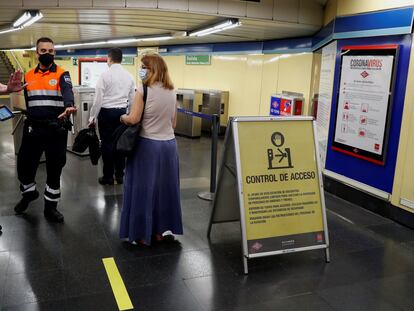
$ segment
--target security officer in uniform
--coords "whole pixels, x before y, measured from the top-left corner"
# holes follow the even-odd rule
[[[39,64],[25,75],[25,95],[27,110],[27,119],[24,126],[22,143],[17,157],[17,170],[22,198],[15,207],[16,214],[21,214],[27,209],[30,202],[38,198],[39,193],[36,189],[35,175],[43,151],[46,157],[46,168],[47,174],[46,187],[44,191],[44,216],[52,222],[63,222],[65,217],[56,209],[61,195],[60,186],[60,178],[62,170],[66,162],[66,151],[68,130],[71,126],[68,116],[77,110],[73,107],[74,101],[71,79],[69,73],[65,71],[54,63],[55,50],[53,41],[49,38],[43,37],[36,42],[36,54]]]

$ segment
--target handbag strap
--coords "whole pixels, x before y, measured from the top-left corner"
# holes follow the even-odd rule
[[[147,99],[148,91],[148,86],[145,84],[143,84],[143,102],[144,104],[142,113],[141,118],[141,122],[143,119],[144,113]]]
[[[143,95],[144,109],[145,107],[145,106],[147,98],[148,90],[148,86],[145,84],[143,84]]]

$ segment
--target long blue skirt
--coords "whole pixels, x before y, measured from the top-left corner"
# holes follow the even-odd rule
[[[174,234],[183,234],[180,199],[179,174],[179,164],[176,140],[160,141],[139,137],[136,148],[132,155],[127,160],[125,171],[123,204],[120,228],[120,238],[128,238],[129,241],[144,240],[146,244],[151,245],[151,236],[157,234],[161,234],[169,230]]]

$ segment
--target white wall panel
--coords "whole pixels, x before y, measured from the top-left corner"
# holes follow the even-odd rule
[[[189,6],[188,0],[158,0],[158,8],[161,9],[177,10],[182,11],[188,11],[188,4]]]
[[[189,0],[189,8],[190,12],[196,12],[213,14],[217,14],[218,12],[218,0]]]
[[[93,7],[97,7],[114,8],[124,8],[126,0],[93,0]]]
[[[57,7],[58,5],[58,0],[23,0],[23,3],[24,7],[38,8],[43,7]],[[12,1],[8,0],[10,1],[8,2],[14,2]]]
[[[93,1],[91,0],[59,0],[59,7],[63,7],[78,8],[82,8],[86,7],[91,8],[93,5]]]
[[[305,24],[318,25],[322,25],[323,21],[323,9],[322,5],[316,2],[311,1],[307,0],[300,0],[299,13],[299,23]]]
[[[279,59],[278,55],[272,54],[268,55],[263,55],[263,62],[261,90],[260,102],[259,115],[264,116],[268,116],[270,108],[269,106],[271,93],[272,94],[276,93],[277,88],[279,65]]]
[[[247,17],[251,18],[270,19],[270,21],[273,17],[273,7],[274,1],[272,0],[261,0],[261,2],[259,3],[247,3]]]
[[[245,17],[247,13],[247,5],[245,2],[241,2],[230,0],[219,0],[219,10],[218,10],[220,15],[225,15],[234,16]]]
[[[274,0],[274,4],[273,17],[274,20],[293,22],[297,23],[299,19],[299,0]]]
[[[158,5],[158,1],[156,0],[126,0],[126,6],[130,8],[157,8]]]

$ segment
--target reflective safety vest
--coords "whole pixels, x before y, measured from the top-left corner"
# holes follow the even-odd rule
[[[35,107],[64,107],[64,103],[60,87],[60,80],[61,76],[65,71],[60,67],[54,64],[47,72],[43,72],[37,67],[33,69],[26,73],[25,77],[25,81],[27,84],[26,89],[27,95],[26,99],[28,108]]]

